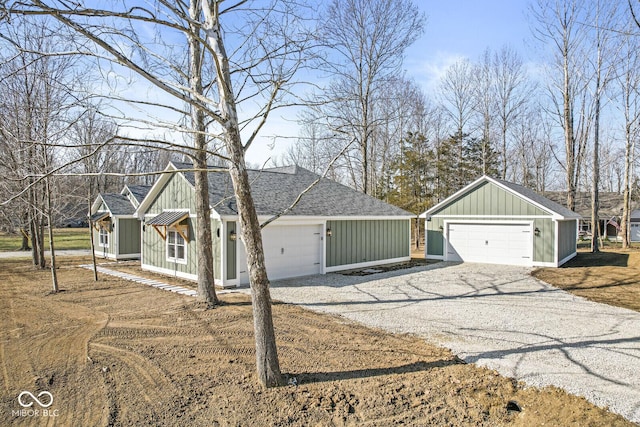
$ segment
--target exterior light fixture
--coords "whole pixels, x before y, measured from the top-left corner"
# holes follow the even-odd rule
[[[439,228],[440,231],[442,232],[444,230],[442,225],[440,225]]]
[[[331,228],[327,228],[326,231],[326,233],[327,237],[331,237],[332,236],[332,232]]]
[[[539,236],[540,234],[540,229],[536,227],[534,230],[534,232],[535,236]]]
[[[237,237],[237,235],[235,231],[233,230],[231,230],[229,235],[229,239],[232,241],[236,241]]]

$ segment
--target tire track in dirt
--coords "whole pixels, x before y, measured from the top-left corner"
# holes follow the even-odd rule
[[[36,296],[25,292],[24,295],[16,294],[2,304],[2,311],[7,314],[2,317],[2,340],[0,344],[4,389],[11,398],[8,406],[13,410],[20,409],[16,397],[23,391],[49,391],[54,397],[54,403],[50,410],[55,412],[57,416],[46,423],[54,422],[58,425],[69,425],[86,420],[85,425],[93,424],[100,415],[101,409],[95,410],[94,399],[100,399],[100,390],[91,390],[83,394],[77,393],[78,385],[87,380],[89,360],[87,351],[89,339],[106,324],[107,318],[105,314],[59,300],[58,295]]]
[[[106,407],[108,424],[113,425],[122,420],[136,423],[143,421],[139,417],[143,417],[145,423],[160,422],[167,407],[172,401],[172,396],[181,395],[181,389],[172,382],[170,376],[159,365],[148,358],[133,351],[95,341],[90,344],[92,357],[99,365],[103,365],[101,369],[104,375],[107,389],[107,403]],[[130,408],[144,408],[143,412],[137,413]]]

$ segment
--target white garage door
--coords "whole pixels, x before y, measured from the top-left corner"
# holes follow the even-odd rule
[[[447,260],[497,264],[520,265],[532,265],[532,233],[530,224],[493,224],[449,223],[448,231]]]
[[[263,243],[265,254],[265,262],[269,279],[272,280],[316,274],[321,274],[322,256],[322,225],[294,225],[278,226],[270,225],[262,229]],[[244,247],[241,247],[239,259],[241,272],[240,277],[242,283],[249,283],[249,278],[246,263],[246,256],[244,252]]]
[[[640,242],[640,224],[638,223],[631,223],[630,226],[630,240],[633,242]]]

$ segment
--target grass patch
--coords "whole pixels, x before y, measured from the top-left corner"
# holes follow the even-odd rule
[[[57,250],[69,250],[90,249],[90,237],[88,228],[60,228],[54,230],[54,243]],[[22,243],[22,236],[18,233],[0,233],[0,251],[19,251]],[[45,230],[45,247],[48,251],[49,245],[48,231]]]
[[[543,268],[533,271],[533,276],[564,290],[593,301],[625,308],[640,312],[640,251],[636,248],[625,250],[618,248],[606,248],[595,254],[581,250],[575,258],[560,268]]]

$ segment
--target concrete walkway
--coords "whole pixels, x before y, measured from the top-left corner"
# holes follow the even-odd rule
[[[302,306],[318,312],[337,314],[366,325],[397,333],[411,333],[448,348],[465,361],[494,369],[503,375],[521,380],[530,385],[541,387],[553,385],[586,398],[597,406],[605,407],[636,423],[640,423],[640,313],[589,301],[553,287],[532,277],[528,268],[491,265],[438,263],[423,267],[359,277],[332,274],[280,281],[272,284],[271,295],[273,299]]]

